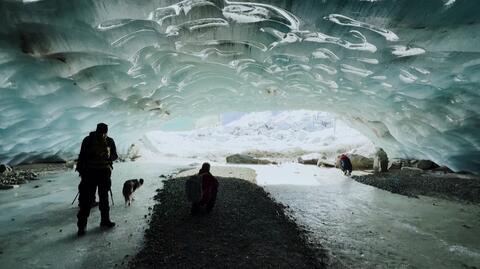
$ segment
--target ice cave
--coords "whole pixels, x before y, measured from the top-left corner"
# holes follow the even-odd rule
[[[109,123],[108,135],[114,138],[120,155],[132,154],[132,150],[142,151],[144,175],[150,192],[139,194],[135,215],[137,226],[146,225],[156,186],[147,177],[159,177],[151,161],[159,158],[169,164],[161,166],[165,174],[175,171],[171,158],[175,157],[185,166],[192,162],[224,160],[226,153],[287,152],[298,155],[321,151],[375,154],[374,150],[382,148],[390,159],[429,160],[455,174],[468,181],[469,197],[479,192],[480,150],[480,2],[472,0],[244,0],[81,0],[0,0],[0,164],[16,165],[68,162],[77,158],[82,140],[100,122]],[[340,260],[320,265],[324,268],[379,268],[480,268],[480,230],[478,198],[471,198],[474,204],[397,197],[355,182],[328,170],[322,174],[335,180],[318,183],[319,171],[285,164],[284,168],[246,167],[256,171],[256,183],[262,186],[280,203],[287,205],[296,219]],[[23,258],[44,249],[42,243],[32,243],[25,235],[17,237],[20,231],[32,231],[26,215],[41,210],[18,200],[38,201],[38,205],[53,205],[45,215],[59,217],[56,225],[39,216],[37,222],[54,228],[35,232],[38,238],[66,226],[59,218],[75,218],[74,207],[59,212],[58,198],[67,200],[77,192],[76,187],[59,181],[60,176],[49,175],[53,188],[38,191],[37,185],[0,191],[0,227],[10,226],[13,221],[23,224],[5,230],[0,241],[0,263],[10,268],[91,268],[100,262],[100,268],[119,266],[123,258],[136,252],[124,239],[133,237],[135,247],[142,245],[143,232],[131,237],[137,230],[118,227],[115,233],[101,236],[124,243],[111,260],[88,252],[88,248],[104,246],[97,242],[82,243],[54,238],[62,243],[51,248],[70,257],[56,264],[47,258],[49,251],[34,259]],[[360,240],[364,235],[354,229],[396,242],[402,233],[393,234],[387,226],[388,221],[398,224],[406,240],[398,248],[386,243]],[[138,163],[119,163],[118,175],[134,177],[132,170]],[[282,189],[268,179],[276,176],[283,184],[291,184],[290,177],[303,176],[293,187]],[[318,197],[303,187],[311,184],[332,194],[328,198]],[[120,208],[114,207],[112,215],[128,223]],[[260,263],[235,263],[240,268],[262,267]],[[34,244],[19,254],[12,254],[11,248]],[[363,219],[351,220],[356,209],[363,214]],[[286,262],[280,268],[304,268]],[[352,189],[359,191],[351,197],[341,195]],[[65,177],[76,178],[75,171],[66,171]],[[330,204],[329,209],[321,211],[317,204]],[[456,226],[463,229],[455,240]],[[360,229],[356,225],[364,224],[373,228]],[[76,243],[77,252],[67,248]],[[415,253],[429,260],[423,262]],[[114,187],[120,189],[120,181]]]
[[[430,159],[456,170],[478,172],[480,167],[479,104],[479,29],[478,2],[465,0],[392,1],[288,1],[234,2],[219,0],[160,1],[1,1],[1,69],[0,158],[2,162],[21,163],[28,159],[76,154],[82,135],[98,122],[108,120],[117,139],[127,142],[142,131],[159,129],[167,121],[223,112],[306,109],[331,112],[348,122],[393,156]]]

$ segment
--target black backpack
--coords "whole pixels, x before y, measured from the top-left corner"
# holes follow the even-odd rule
[[[202,179],[203,179],[202,175],[196,174],[197,175],[190,176],[187,180],[185,184],[185,191],[188,201],[192,203],[196,203],[200,201],[202,197]]]

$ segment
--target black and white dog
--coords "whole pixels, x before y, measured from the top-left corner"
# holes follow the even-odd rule
[[[125,199],[125,205],[128,206],[126,205],[130,206],[132,200],[133,200],[132,196],[136,189],[143,185],[144,180],[141,178],[139,179],[132,179],[125,181],[122,192]]]

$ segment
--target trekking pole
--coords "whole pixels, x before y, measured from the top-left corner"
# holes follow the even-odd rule
[[[111,190],[112,189],[109,190],[112,202],[112,206],[114,206],[114,203],[113,194]]]
[[[74,199],[71,204],[72,205],[73,205],[79,195],[79,193],[78,191]]]

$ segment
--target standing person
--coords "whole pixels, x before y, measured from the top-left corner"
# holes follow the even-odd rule
[[[77,216],[78,236],[84,236],[87,224],[87,220],[89,216],[91,207],[94,201],[97,188],[98,186],[99,205],[99,209],[101,213],[101,227],[110,228],[114,227],[115,223],[110,220],[109,213],[109,201],[108,193],[111,188],[111,172],[113,168],[113,163],[118,157],[115,144],[113,139],[107,136],[108,128],[107,124],[103,123],[98,123],[96,130],[83,139],[76,169],[79,173],[81,177],[81,181],[78,187],[79,191],[79,204],[80,208]]]
[[[341,169],[344,173],[344,175],[349,176],[351,175],[352,169],[352,165],[350,160],[346,154],[342,154],[340,157],[340,165]]]
[[[210,173],[210,163],[203,163],[202,168],[199,170],[198,177],[200,177],[202,181],[201,186],[202,189],[200,202],[192,203],[191,215],[193,215],[197,213],[200,207],[205,206],[206,212],[209,213],[211,212],[215,204],[217,195],[218,187],[219,184],[217,179]]]

